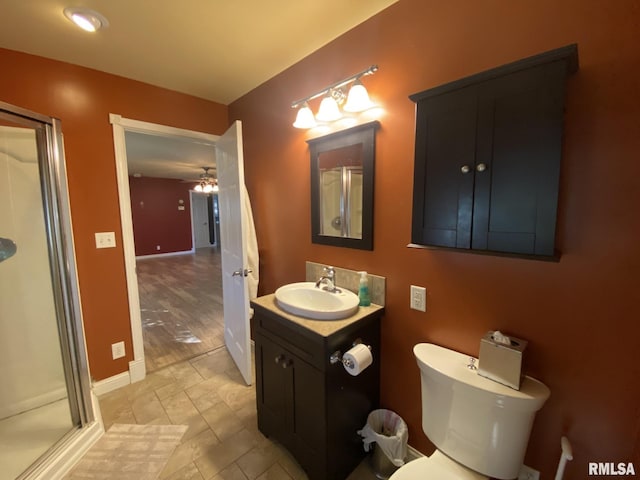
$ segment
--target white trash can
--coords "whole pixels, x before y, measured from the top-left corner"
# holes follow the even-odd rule
[[[376,476],[381,479],[388,479],[400,466],[404,465],[407,452],[408,430],[406,423],[397,413],[389,410],[379,409],[371,412],[368,416],[366,425],[358,433],[363,437],[364,451],[373,451],[371,458],[371,465]]]

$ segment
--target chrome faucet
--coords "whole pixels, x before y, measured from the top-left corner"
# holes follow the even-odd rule
[[[316,288],[320,288],[320,285],[324,283],[326,285],[323,289],[330,292],[335,293],[340,292],[335,286],[335,271],[334,267],[329,266],[324,268],[325,275],[321,276],[319,280],[315,284]]]

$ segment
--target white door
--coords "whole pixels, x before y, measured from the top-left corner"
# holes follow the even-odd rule
[[[243,195],[244,191],[244,173],[241,122],[237,121],[216,142],[216,156],[219,191],[218,195],[220,223],[220,237],[223,291],[225,343],[248,386],[252,383],[252,370],[251,366],[249,292],[247,277],[248,272],[247,259],[246,233],[248,228]]]
[[[191,197],[192,207],[192,217],[194,240],[194,248],[208,247],[211,245],[210,240],[209,230],[208,207],[207,209],[208,198],[206,194],[192,193]]]

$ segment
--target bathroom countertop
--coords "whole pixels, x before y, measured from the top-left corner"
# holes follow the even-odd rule
[[[351,316],[343,319],[335,320],[315,320],[291,314],[279,308],[276,301],[275,294],[269,294],[256,298],[250,302],[254,307],[263,308],[270,311],[311,331],[324,337],[327,337],[344,328],[374,313],[381,313],[385,308],[378,305],[372,304],[366,307],[360,306],[357,312]]]

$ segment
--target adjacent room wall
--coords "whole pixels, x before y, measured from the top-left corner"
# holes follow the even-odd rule
[[[80,292],[90,371],[94,379],[101,380],[128,370],[128,362],[133,359],[120,221],[113,136],[109,118],[110,112],[132,119],[219,135],[228,127],[228,111],[226,106],[98,71],[0,48],[0,101],[61,119],[63,132]],[[94,232],[109,232],[116,233],[116,248],[96,250]],[[112,361],[111,344],[124,340],[127,356]]]
[[[382,406],[396,411],[409,423],[410,443],[427,454],[433,449],[422,433],[419,374],[411,349],[416,342],[432,342],[476,356],[483,333],[498,328],[529,341],[527,372],[545,382],[553,392],[535,422],[526,462],[542,472],[542,478],[553,478],[560,453],[560,437],[567,434],[574,446],[575,459],[567,468],[566,479],[586,479],[588,462],[635,462],[636,470],[640,465],[638,446],[640,389],[638,306],[640,299],[637,279],[640,271],[640,187],[640,107],[640,56],[637,41],[640,10],[634,0],[603,2],[598,0],[532,1],[402,0],[308,57],[230,105],[230,118],[244,121],[245,171],[252,200],[261,256],[261,293],[272,293],[279,285],[304,279],[305,260],[375,273],[387,277],[387,306],[382,328],[381,377]],[[444,251],[410,249],[415,112],[408,95],[494,67],[572,43],[579,44],[580,71],[568,80],[557,242],[563,256],[557,263]],[[372,65],[379,64],[379,72],[363,80],[372,96],[385,110],[377,137],[373,252],[311,244],[308,133],[293,128],[291,102]],[[427,288],[427,313],[409,309],[410,284]]]
[[[138,178],[130,176],[129,181],[135,248],[136,256],[188,251],[192,250],[192,237],[190,196],[189,191],[192,185],[176,179],[152,178],[144,177]]]

